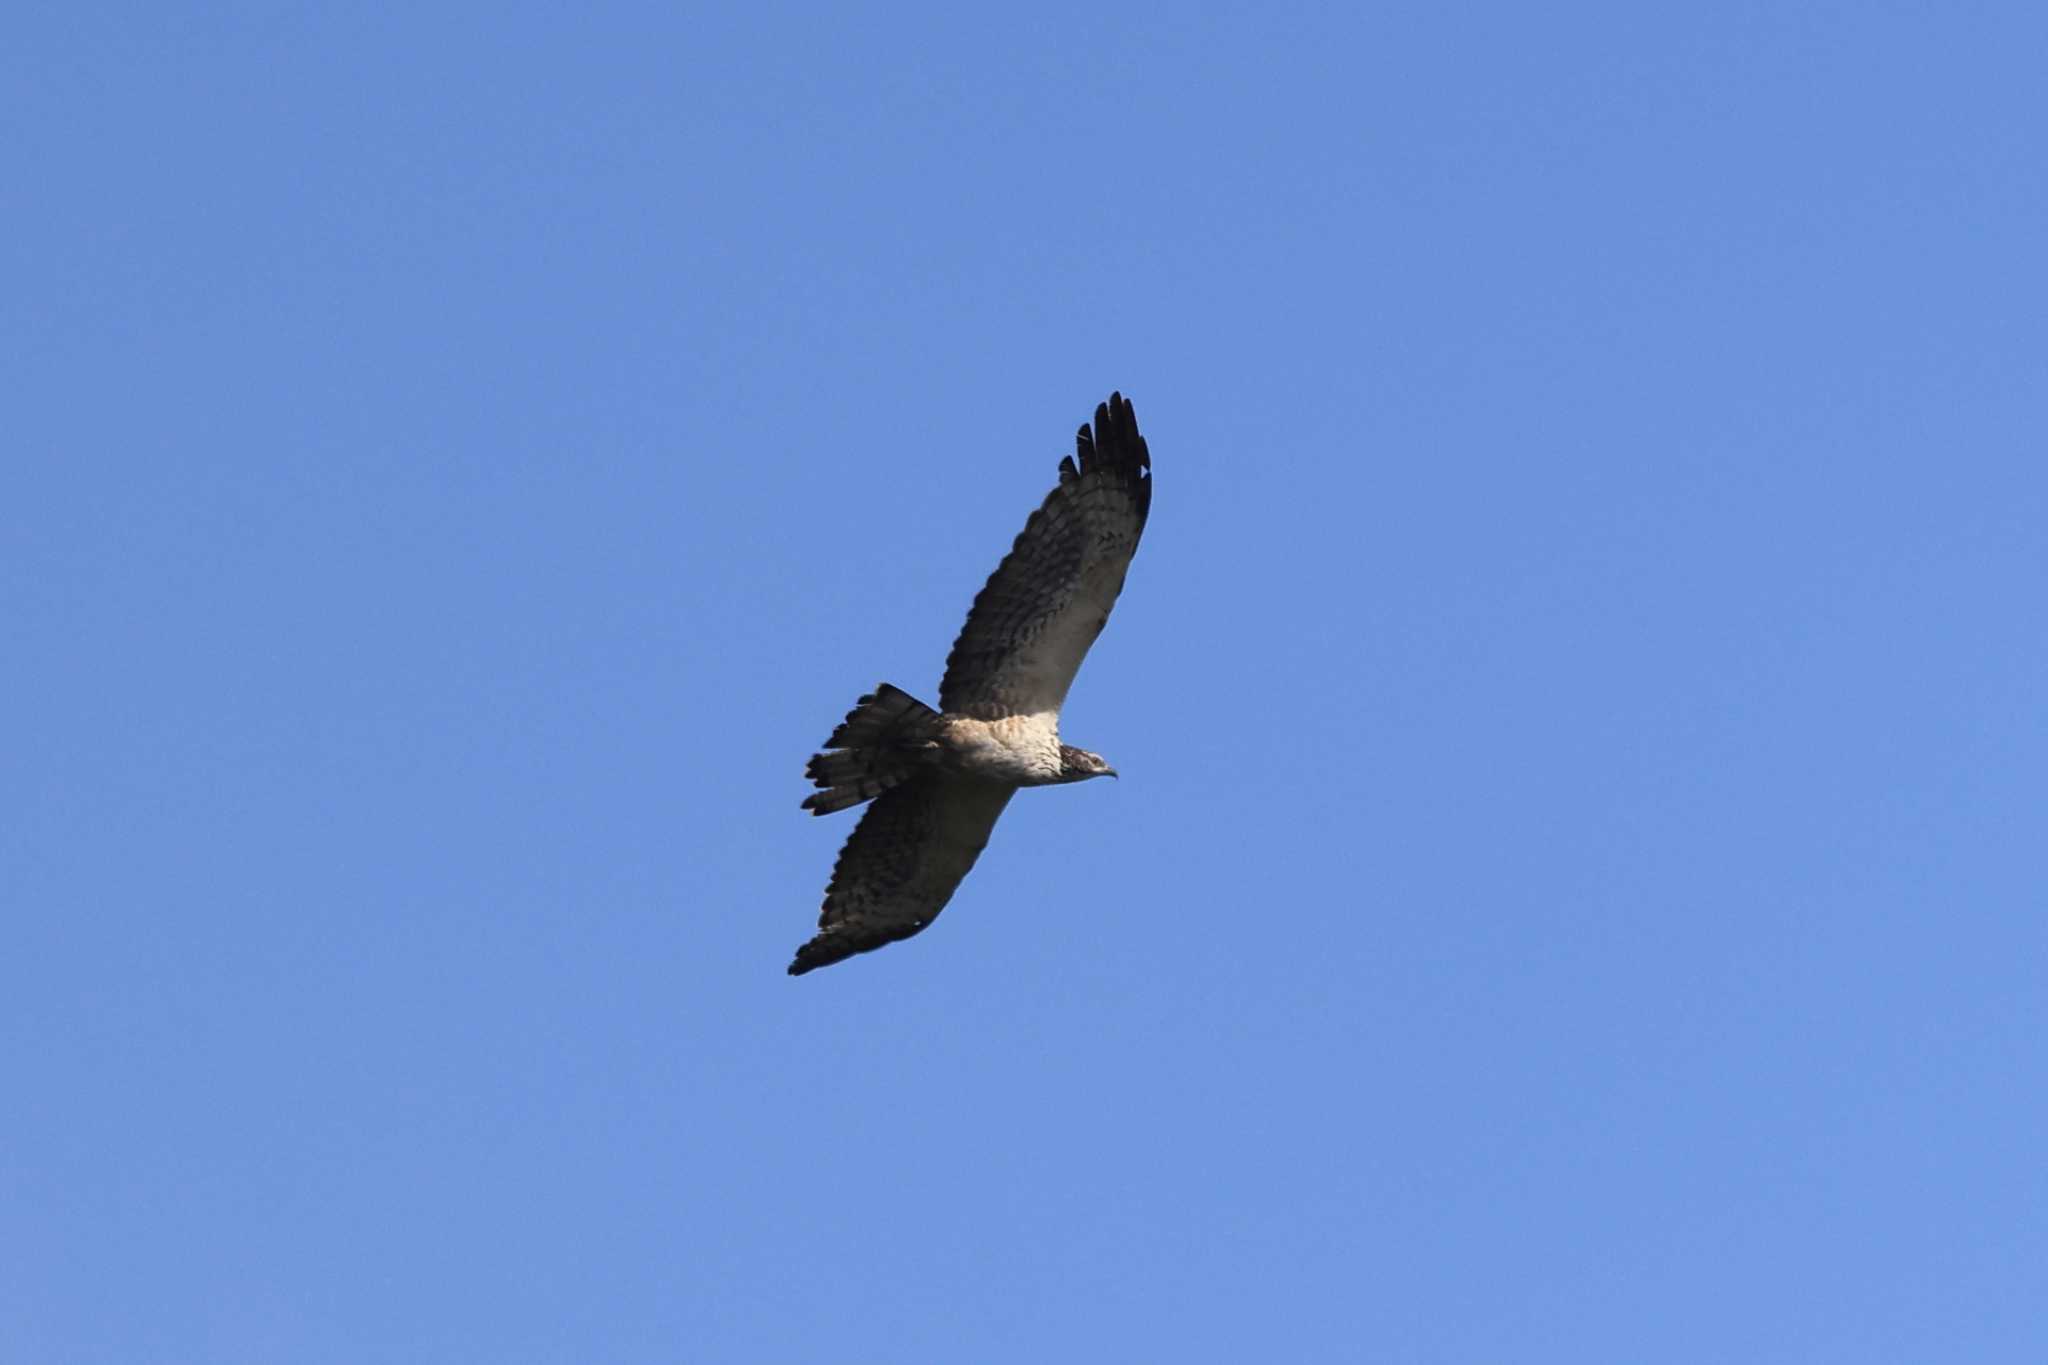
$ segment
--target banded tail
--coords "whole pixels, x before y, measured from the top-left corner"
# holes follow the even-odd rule
[[[820,816],[869,801],[927,768],[937,757],[939,713],[886,682],[872,694],[864,695],[826,742],[826,750],[811,757],[805,772],[821,790],[804,799],[801,806]]]

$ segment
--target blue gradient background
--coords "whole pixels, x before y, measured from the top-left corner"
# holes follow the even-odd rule
[[[14,12],[0,61],[6,127],[0,822],[0,1358],[20,1362],[1041,1361],[2039,1361],[2048,1342],[2048,640],[2048,153],[2042,9],[2010,5],[813,8],[516,5],[374,13],[337,7],[37,6]],[[802,762],[858,693],[887,678],[928,699],[967,604],[1109,388],[1133,394],[1157,461],[1155,516],[1121,606],[1072,694],[1066,725],[1125,779],[1019,797],[951,910],[922,938],[796,982],[783,976],[850,821],[800,815]]]

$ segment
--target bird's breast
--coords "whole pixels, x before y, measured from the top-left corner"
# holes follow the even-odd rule
[[[1061,766],[1056,713],[1019,715],[986,721],[962,717],[948,717],[942,731],[942,743],[952,757],[952,765],[963,773],[1017,785],[1039,785],[1059,780]]]

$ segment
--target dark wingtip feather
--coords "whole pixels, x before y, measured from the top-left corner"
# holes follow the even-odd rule
[[[1082,427],[1077,437],[1077,449],[1084,474],[1095,468],[1107,468],[1120,478],[1137,504],[1141,520],[1148,514],[1151,489],[1149,447],[1138,429],[1134,405],[1123,397],[1120,391],[1113,391],[1108,400],[1097,406],[1092,435],[1088,426]]]
[[[842,936],[822,933],[798,948],[787,970],[788,975],[799,976],[821,967],[828,966],[854,955],[859,949],[848,944]]]

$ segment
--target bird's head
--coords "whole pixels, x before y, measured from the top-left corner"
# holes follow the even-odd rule
[[[1059,781],[1063,783],[1076,782],[1102,776],[1118,777],[1116,770],[1099,754],[1062,744],[1060,748],[1061,756],[1061,772]]]

